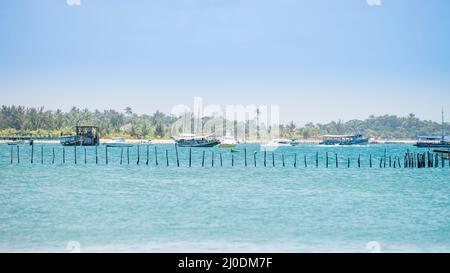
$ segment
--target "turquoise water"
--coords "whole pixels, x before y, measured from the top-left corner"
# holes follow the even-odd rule
[[[154,146],[150,146],[149,165],[146,165],[146,147],[140,149],[141,163],[137,165],[136,145],[131,149],[129,166],[124,149],[123,165],[120,165],[121,148],[108,149],[109,165],[105,165],[105,147],[99,147],[99,164],[95,165],[95,148],[89,147],[86,151],[87,164],[84,163],[84,148],[77,148],[77,165],[74,165],[74,148],[66,148],[66,163],[62,164],[62,148],[58,145],[44,145],[44,161],[41,165],[41,145],[35,145],[34,164],[30,164],[30,145],[20,145],[21,162],[17,165],[16,148],[13,148],[13,165],[10,164],[10,146],[1,144],[0,149],[0,252],[32,251],[45,252],[68,252],[67,244],[72,241],[78,242],[83,252],[369,252],[367,242],[377,241],[382,252],[450,252],[450,168],[447,161],[445,168],[414,169],[378,167],[386,149],[388,155],[403,157],[407,150],[419,151],[408,145],[373,145],[358,147],[325,147],[310,145],[278,149],[275,153],[276,168],[272,167],[272,153],[267,153],[267,167],[263,167],[263,155],[258,145],[248,145],[248,167],[244,166],[244,146],[237,147],[240,152],[233,154],[235,166],[231,166],[231,151],[221,149],[192,149],[192,168],[188,167],[189,148],[179,148],[180,168],[176,166],[174,145],[157,145],[159,166],[155,164]],[[257,151],[257,167],[253,167],[253,151]],[[319,152],[319,169],[315,165],[315,152]],[[329,169],[325,165],[325,152],[329,152]],[[165,149],[168,150],[170,167],[166,166]],[[369,168],[369,154],[373,154],[373,168]],[[202,167],[202,152],[206,150],[205,167]],[[335,152],[339,157],[339,169],[335,163]],[[55,148],[55,163],[52,165],[52,152]],[[297,168],[294,167],[294,154],[297,154]],[[361,169],[356,163],[361,153]],[[214,168],[211,159],[213,150],[215,154]],[[282,166],[282,154],[285,154],[285,167]],[[303,166],[306,153],[308,167]],[[222,153],[222,168],[218,152]],[[346,163],[349,157],[351,164],[349,169]]]

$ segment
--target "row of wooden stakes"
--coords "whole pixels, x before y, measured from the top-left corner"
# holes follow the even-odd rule
[[[379,159],[374,160],[371,154],[369,157],[369,167],[374,168],[374,161],[378,161],[380,168],[435,168],[440,167],[444,168],[446,160],[450,161],[442,153],[441,157],[438,153],[431,153],[430,151],[423,153],[413,153],[407,152],[403,158],[403,165],[401,158],[397,156],[388,156],[385,150],[384,156]],[[263,151],[263,163],[264,167],[271,166],[276,167],[275,153],[271,152]],[[338,169],[340,165],[339,157],[337,153],[334,154],[334,165],[332,161],[333,157],[330,157],[326,151],[325,162],[326,169],[333,165]],[[130,151],[128,146],[125,150],[121,147],[120,164],[123,165],[126,158],[126,164],[130,164]],[[302,163],[306,169],[309,163],[306,154],[303,155],[303,163],[297,154],[293,154],[294,159],[293,166],[297,167]],[[18,165],[20,162],[20,150],[19,145],[11,145],[10,159],[10,163],[14,165],[14,151],[13,146],[16,146],[16,158]],[[154,150],[155,166],[160,165],[158,158],[158,149],[154,145]],[[178,148],[175,144],[176,165],[180,168],[180,162]],[[137,146],[137,156],[136,165],[141,164],[141,154],[139,146]],[[145,165],[149,165],[150,159],[150,150],[147,145]],[[246,147],[244,150],[244,167],[250,166],[249,165]],[[253,166],[256,167],[258,162],[257,157],[258,152],[253,151]],[[40,163],[44,164],[44,147],[42,144],[40,155]],[[169,167],[169,152],[166,148],[165,153],[165,165]],[[31,164],[35,163],[34,158],[34,145],[31,145],[31,155],[30,160]],[[78,164],[77,146],[74,146],[74,164]],[[95,164],[99,164],[99,157],[98,148],[96,145],[95,150]],[[215,167],[215,152],[211,150],[211,166]],[[188,166],[192,168],[192,150],[190,147],[189,154]],[[315,153],[315,167],[319,168],[319,152]],[[66,163],[66,150],[63,146],[62,153],[62,163]],[[358,156],[356,163],[359,169],[362,167],[362,162],[361,155]],[[202,167],[205,167],[206,151],[203,149],[202,158]],[[109,164],[108,146],[105,150],[105,163]],[[56,155],[54,146],[52,152],[52,158],[51,163],[55,164]],[[223,157],[221,152],[219,152],[219,165],[223,167]],[[286,155],[282,153],[282,166],[286,167]],[[349,157],[344,163],[349,169],[351,166],[351,159]],[[233,152],[231,155],[231,166],[235,166],[235,158]],[[84,164],[87,164],[87,151],[84,146]]]

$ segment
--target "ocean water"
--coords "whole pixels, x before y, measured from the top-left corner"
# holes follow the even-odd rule
[[[17,149],[13,146],[13,165],[10,161],[11,146],[0,144],[0,252],[68,252],[72,250],[84,252],[372,252],[450,252],[450,168],[448,160],[443,168],[412,169],[389,166],[380,168],[379,161],[387,150],[387,155],[403,157],[407,150],[420,151],[409,145],[375,145],[348,147],[325,147],[314,145],[303,145],[293,148],[281,148],[275,151],[275,168],[272,164],[272,153],[268,151],[266,165],[259,145],[242,145],[236,148],[239,152],[231,153],[230,149],[192,149],[192,167],[188,168],[189,148],[179,148],[180,168],[176,164],[174,145],[156,145],[158,152],[158,167],[155,158],[154,146],[149,146],[149,164],[147,165],[146,146],[140,146],[140,162],[137,166],[137,145],[129,149],[130,159],[129,165],[125,148],[120,165],[121,148],[110,148],[106,165],[104,145],[98,148],[99,163],[95,165],[95,147],[86,148],[86,165],[84,148],[77,147],[77,164],[75,164],[73,147],[65,148],[66,162],[62,164],[62,146],[35,144],[34,163],[30,162],[31,145],[20,145],[20,163],[17,163]],[[315,164],[315,154],[319,152],[319,168]],[[369,166],[369,154],[373,156],[373,168]],[[247,150],[247,168],[244,159],[244,146]],[[329,165],[327,169],[325,155],[329,152]],[[361,154],[361,169],[357,165],[357,158]],[[335,165],[335,153],[338,154],[339,166]],[[169,157],[169,167],[166,166],[166,149]],[[202,155],[205,150],[205,160],[202,168]],[[296,153],[298,166],[293,166]],[[44,153],[41,164],[41,145]],[[54,148],[55,162],[51,163]],[[212,152],[214,152],[214,166],[212,166]],[[254,164],[254,152],[256,152],[256,168]],[[281,163],[284,154],[285,166]],[[307,166],[303,163],[306,154]],[[350,169],[346,163],[350,158]]]

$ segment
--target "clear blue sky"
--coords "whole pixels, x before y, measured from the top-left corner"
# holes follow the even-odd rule
[[[73,105],[95,109],[123,109],[129,105],[138,113],[152,113],[157,109],[168,112],[176,104],[193,105],[193,96],[202,96],[206,104],[280,104],[282,121],[293,120],[300,124],[310,121],[321,122],[340,119],[365,118],[371,114],[391,114],[406,115],[412,111],[422,118],[440,120],[440,107],[444,106],[450,116],[450,0],[382,0],[382,5],[377,7],[369,6],[365,0],[118,0],[81,0],[81,6],[68,6],[65,0],[0,0],[0,104],[17,104],[67,110]]]

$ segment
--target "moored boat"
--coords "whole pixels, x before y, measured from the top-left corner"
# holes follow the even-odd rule
[[[76,135],[68,136],[62,136],[60,139],[61,144],[64,146],[95,146],[99,145],[100,139],[99,128],[95,126],[76,126]]]
[[[181,135],[171,137],[175,140],[175,141],[179,147],[214,147],[220,144],[220,141],[216,139],[213,135],[206,135],[184,134],[179,134]]]
[[[450,136],[418,136],[417,139],[417,143],[413,145],[420,148],[450,148]]]
[[[223,140],[219,146],[221,148],[232,148],[236,147],[237,143],[237,142],[235,138],[228,135],[226,136],[225,136]]]
[[[274,139],[268,143],[260,145],[263,147],[267,148],[282,147],[288,147],[297,146],[298,144],[298,142],[294,140],[288,139]]]
[[[104,143],[107,147],[130,147],[133,145],[126,143],[126,139],[122,137],[116,137],[111,140]]]
[[[445,136],[444,110],[442,110],[442,132],[441,136],[432,135],[428,136],[418,136],[417,138],[417,142],[414,146],[421,148],[450,148],[450,136]]]
[[[366,137],[365,139],[362,134],[356,134],[354,135],[324,135],[323,138],[322,142],[318,143],[321,145],[367,145],[369,141]]]

